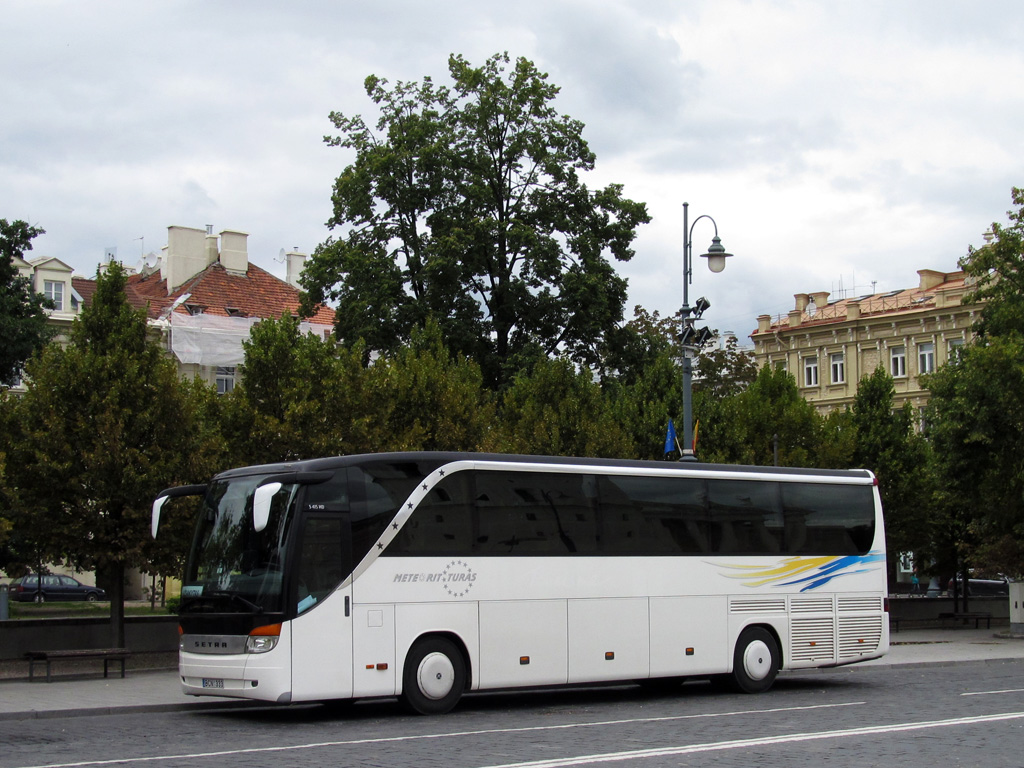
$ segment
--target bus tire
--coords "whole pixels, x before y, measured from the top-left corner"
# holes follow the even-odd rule
[[[413,712],[426,715],[447,713],[457,704],[466,686],[466,664],[460,651],[452,641],[441,637],[429,637],[415,642],[407,655],[404,669],[402,703]]]
[[[780,653],[778,644],[772,634],[762,627],[747,627],[740,635],[734,652],[732,684],[736,690],[746,693],[760,693],[768,690],[772,685],[781,666]]]

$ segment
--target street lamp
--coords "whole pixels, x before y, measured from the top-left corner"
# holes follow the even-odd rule
[[[682,451],[679,461],[696,461],[693,448],[692,394],[692,359],[710,336],[710,331],[706,328],[699,331],[694,328],[694,323],[711,306],[705,297],[698,299],[694,307],[689,306],[688,289],[692,279],[692,228],[702,218],[710,219],[715,228],[715,234],[706,254],[701,254],[701,258],[707,258],[709,269],[716,274],[725,268],[726,259],[733,255],[725,251],[717,232],[717,225],[712,217],[705,215],[698,216],[690,226],[688,219],[688,203],[684,203],[683,293],[681,343],[683,355],[683,406],[684,410]]]

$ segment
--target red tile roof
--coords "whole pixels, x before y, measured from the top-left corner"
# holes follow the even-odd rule
[[[298,314],[301,295],[297,289],[250,262],[245,275],[230,273],[218,262],[206,268],[168,295],[166,281],[160,278],[160,271],[144,276],[140,274],[129,275],[125,290],[129,304],[138,309],[146,309],[148,318],[156,319],[178,299],[186,294],[191,295],[175,309],[176,313],[189,314],[188,306],[202,307],[203,313],[221,316],[240,316],[266,318],[279,318],[283,313]],[[95,290],[95,281],[82,278],[73,278],[73,285],[88,305]],[[308,321],[325,325],[333,325],[334,311],[322,304]]]
[[[804,329],[810,326],[831,324],[846,321],[849,304],[860,304],[860,318],[874,317],[934,308],[936,304],[935,293],[940,292],[953,291],[964,288],[965,281],[963,272],[957,272],[947,275],[947,280],[926,290],[918,287],[878,294],[836,300],[822,307],[814,307],[813,313],[803,310],[799,327]],[[770,327],[765,331],[755,330],[752,335],[790,329],[788,314],[772,318]]]

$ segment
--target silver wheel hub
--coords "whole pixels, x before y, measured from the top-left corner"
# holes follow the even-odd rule
[[[453,687],[455,679],[455,671],[451,659],[443,653],[433,652],[424,657],[417,670],[417,682],[420,692],[426,697],[432,700],[441,700],[450,693]]]
[[[750,679],[759,681],[765,679],[770,673],[772,666],[772,653],[765,642],[758,640],[747,645],[743,653],[743,667],[746,674]]]

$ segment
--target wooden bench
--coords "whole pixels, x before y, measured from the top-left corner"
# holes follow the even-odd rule
[[[51,671],[52,662],[56,660],[102,658],[104,665],[104,678],[108,678],[109,666],[110,661],[119,661],[121,666],[121,678],[125,678],[125,661],[132,654],[124,648],[110,648],[104,649],[67,650],[61,651],[29,651],[24,655],[29,661],[29,681],[34,680],[34,670],[37,663],[44,662],[46,666],[46,682],[52,682]]]
[[[986,628],[991,628],[991,612],[946,612],[938,614],[938,618],[943,621],[950,620],[956,621],[961,620],[965,623],[974,619],[974,625],[976,629],[980,627],[980,623],[983,619],[986,623]]]

